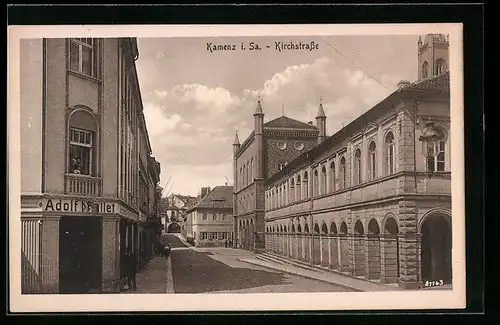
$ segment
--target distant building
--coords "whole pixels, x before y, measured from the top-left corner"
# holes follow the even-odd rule
[[[165,198],[162,198],[161,207],[161,213],[162,233],[182,233],[182,224],[184,221],[186,214],[186,210],[190,207],[197,201],[198,197],[189,196],[178,194],[172,194]],[[211,188],[207,188],[206,191],[208,192]]]
[[[418,41],[419,81],[399,83],[399,88],[368,111],[314,148],[305,152],[267,180],[265,198],[266,250],[296,261],[379,282],[397,284],[401,287],[411,289],[425,286],[426,281],[439,281],[450,285],[452,277],[451,245],[452,241],[451,186],[450,89],[450,74],[448,70],[447,39],[442,35],[427,35],[424,42]]]
[[[264,123],[264,115],[262,106],[259,99],[254,114],[254,129],[241,145],[237,133],[233,145],[234,197],[233,205],[235,221],[234,219],[235,247],[263,252],[265,248],[264,233],[264,182],[271,176],[283,169],[292,160],[315,146],[326,138],[326,117],[322,108],[318,112],[315,126],[312,122],[304,123],[285,116],[281,116],[270,121]]]
[[[200,201],[186,211],[186,239],[191,243],[198,247],[217,246],[227,246],[233,240],[233,206],[232,204],[233,186],[217,186],[209,192],[205,194],[202,188],[203,197],[200,194]]]
[[[150,256],[156,228],[159,224],[155,210],[156,188],[160,172],[160,165],[151,155],[151,149],[144,119],[142,102],[135,63],[139,55],[136,38],[54,38],[21,41],[20,73],[21,79],[21,227],[22,293],[60,293],[119,292],[123,282],[123,255],[128,251],[137,253],[140,264]]]

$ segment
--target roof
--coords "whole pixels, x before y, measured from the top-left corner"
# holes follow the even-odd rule
[[[412,82],[407,85],[403,86],[403,89],[424,90],[439,90],[447,92],[451,91],[450,90],[450,71],[448,70],[442,74],[428,78],[423,79]]]
[[[370,118],[384,110],[391,107],[391,104],[401,99],[402,94],[406,93],[411,95],[411,91],[438,91],[441,93],[445,93],[449,92],[449,87],[450,79],[449,70],[440,75],[425,79],[412,82],[398,89],[347,125],[318,145],[303,153],[288,163],[286,167],[268,178],[265,184],[272,184],[292,171],[310,163],[311,158],[328,149],[338,140],[352,133],[353,129],[359,128],[361,125],[365,125]]]
[[[208,193],[208,194],[195,205],[190,208],[190,210],[201,208],[221,208],[232,209],[233,205],[232,200],[233,190],[233,186],[217,186]]]
[[[312,125],[284,116],[281,116],[268,122],[264,123],[264,127],[267,128],[287,128],[300,129],[313,130],[317,130],[316,126]]]

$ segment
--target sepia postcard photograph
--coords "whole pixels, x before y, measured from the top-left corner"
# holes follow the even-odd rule
[[[327,24],[323,25],[149,25],[9,26],[8,36],[9,274],[11,311],[22,312],[249,311],[448,309],[465,308],[465,243],[462,24]]]

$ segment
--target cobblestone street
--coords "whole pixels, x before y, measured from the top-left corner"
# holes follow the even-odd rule
[[[191,248],[182,243],[180,239],[172,235],[167,238],[173,249],[171,255],[172,273],[175,293],[261,293],[274,292],[278,293],[295,292],[330,292],[351,291],[350,289],[332,284],[306,278],[277,271],[271,271],[264,268],[239,261],[238,258],[249,257],[254,253],[228,248]]]

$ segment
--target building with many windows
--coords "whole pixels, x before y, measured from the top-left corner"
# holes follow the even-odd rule
[[[451,246],[451,224],[450,115],[450,72],[444,69],[447,65],[447,39],[442,35],[427,35],[424,42],[418,42],[419,79],[413,83],[401,82],[398,89],[372,108],[323,142],[292,161],[282,170],[270,177],[266,183],[265,203],[266,250],[272,253],[313,266],[384,283],[393,283],[405,288],[423,287],[426,281],[442,281],[449,284],[452,279]]]
[[[254,129],[244,142],[240,144],[237,132],[233,146],[234,195],[233,199],[235,240],[233,244],[236,247],[261,252],[265,250],[264,233],[264,183],[268,178],[282,169],[291,161],[302,153],[310,149],[326,138],[326,116],[321,107],[316,118],[317,122],[316,126],[311,122],[305,123],[289,118],[284,115],[264,123],[264,113],[259,99],[254,115]]]
[[[232,204],[233,186],[217,186],[207,193],[203,193],[206,188],[202,188],[202,197],[200,194],[200,200],[186,211],[186,239],[192,244],[198,247],[227,246],[232,242],[233,236],[233,214],[232,216],[233,208]]]
[[[141,260],[147,259],[158,223],[156,208],[156,187],[159,179],[160,165],[152,156],[144,116],[135,63],[139,56],[136,38],[54,38],[22,40],[20,53],[21,91],[21,158],[22,288],[24,293],[67,293],[116,292],[121,289],[123,273],[121,262],[126,251],[134,251]]]

